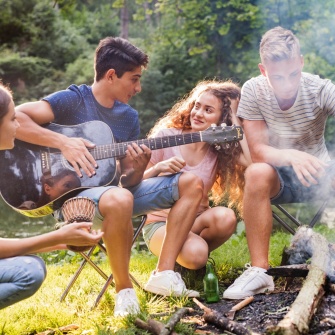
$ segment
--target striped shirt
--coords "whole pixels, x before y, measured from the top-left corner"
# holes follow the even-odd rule
[[[306,152],[317,157],[321,160],[326,161],[330,160],[329,154],[325,144],[324,133],[326,122],[328,116],[335,116],[335,86],[329,79],[322,79],[318,76],[306,73],[302,73],[301,81],[297,97],[295,103],[290,109],[283,111],[281,110],[265,76],[260,76],[252,78],[245,83],[242,88],[242,94],[238,109],[237,115],[243,119],[252,120],[263,120],[267,123],[269,138],[269,145],[279,149],[294,149]]]

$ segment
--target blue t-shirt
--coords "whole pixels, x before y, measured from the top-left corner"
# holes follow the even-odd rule
[[[75,125],[86,122],[96,120],[105,122],[111,129],[115,142],[125,142],[135,140],[139,137],[140,131],[138,112],[130,106],[116,100],[112,108],[107,108],[99,104],[92,93],[92,87],[85,85],[71,85],[66,89],[52,94],[42,99],[49,103],[55,116],[54,122],[61,125]]]

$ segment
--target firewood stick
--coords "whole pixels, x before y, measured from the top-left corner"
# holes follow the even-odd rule
[[[159,335],[165,325],[157,320],[149,319],[146,322],[138,318],[133,323],[139,328],[147,331],[154,335]],[[172,335],[178,335],[177,333],[173,331],[171,334]]]
[[[148,322],[148,324],[152,326],[153,328],[157,329],[157,333],[158,335],[162,333],[161,332],[165,329],[165,324],[163,324],[163,323],[153,319],[149,319]],[[174,331],[172,331],[168,334],[173,335],[177,335],[179,334]]]
[[[160,335],[169,335],[176,325],[184,315],[188,313],[191,310],[188,308],[179,308],[181,309],[177,309],[177,310],[171,317],[165,325],[163,329],[161,330]]]
[[[329,263],[329,249],[327,240],[321,235],[315,232],[310,228],[302,226],[304,227],[299,227],[291,242],[291,246],[302,244],[306,245],[312,254],[310,269],[305,282],[302,287],[297,297],[286,316],[279,322],[277,326],[268,329],[266,333],[273,334],[291,335],[308,333],[309,329],[309,324],[324,294],[324,286],[326,282],[326,274]]]
[[[199,301],[195,298],[193,298],[193,300],[203,311],[204,309],[204,316],[203,314],[204,320],[208,323],[209,323],[213,324],[221,329],[226,330],[234,334],[239,335],[256,335],[257,333],[251,331],[244,327],[238,323],[223,316],[214,310],[211,309],[204,305]]]

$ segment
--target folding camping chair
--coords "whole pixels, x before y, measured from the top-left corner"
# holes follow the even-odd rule
[[[293,235],[295,234],[296,230],[294,227],[297,228],[305,224],[303,223],[292,215],[281,205],[272,205],[281,211],[285,216],[287,219],[286,221],[279,216],[278,214],[273,211],[272,212],[273,218],[280,224],[289,232]],[[326,199],[328,200],[323,201],[318,209],[316,213],[308,224],[309,228],[313,228],[316,223],[318,222],[322,215],[330,199]]]
[[[83,258],[83,260],[64,291],[59,301],[63,301],[66,297],[86,265],[87,264],[91,265],[103,278],[106,282],[98,295],[92,308],[92,309],[96,307],[109,286],[109,285],[114,286],[113,279],[113,274],[108,275],[90,258],[97,247],[104,253],[107,254],[106,249],[101,240],[98,244],[92,247],[86,252],[78,252]],[[147,219],[147,215],[143,215],[139,224],[137,228],[134,228],[134,233],[132,241],[132,245],[134,245]],[[142,288],[141,284],[140,284],[132,274],[129,274],[132,281],[137,287]]]

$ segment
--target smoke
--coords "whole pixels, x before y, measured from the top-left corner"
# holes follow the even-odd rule
[[[298,229],[292,240],[290,247],[286,251],[288,255],[288,264],[301,264],[310,263],[311,265],[320,267],[326,274],[330,282],[335,283],[335,245],[329,243],[325,237],[307,226],[303,226]]]

